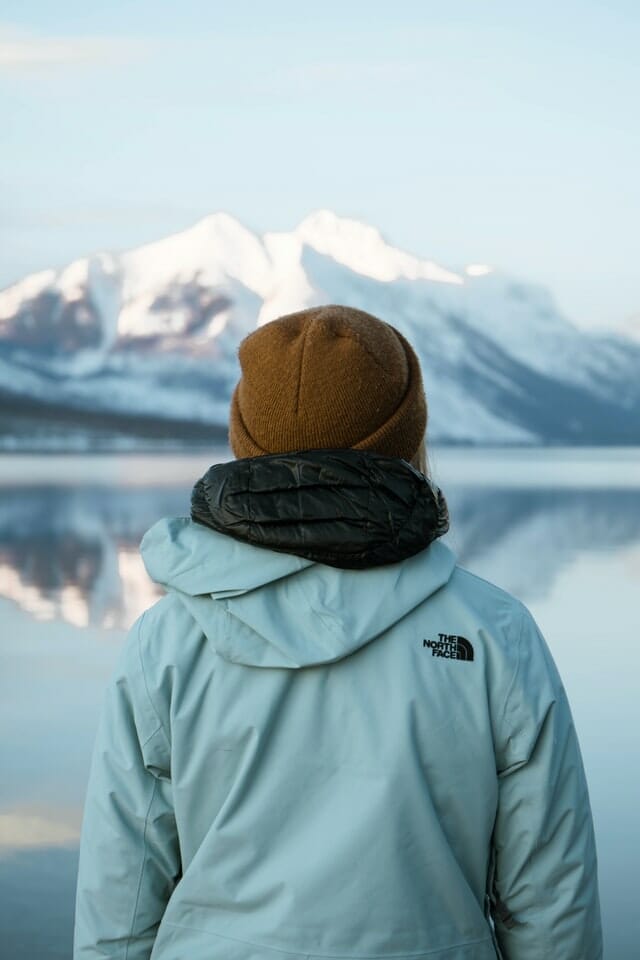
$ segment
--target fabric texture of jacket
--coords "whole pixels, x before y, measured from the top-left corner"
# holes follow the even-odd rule
[[[81,834],[73,960],[294,960],[394,958],[398,960],[600,960],[602,953],[596,858],[590,805],[580,751],[567,699],[547,644],[528,609],[511,595],[460,567],[451,549],[439,539],[447,524],[446,503],[437,488],[402,461],[338,451],[238,461],[212,468],[193,490],[193,517],[162,518],[143,536],[141,551],[148,573],[168,591],[130,629],[105,694],[90,769]]]

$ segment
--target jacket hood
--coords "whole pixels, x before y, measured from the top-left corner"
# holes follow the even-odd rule
[[[362,569],[398,561],[414,555],[448,530],[449,519],[446,501],[439,488],[403,459],[348,448],[344,449],[323,449],[245,458],[212,466],[194,486],[191,501],[191,517],[196,521],[245,542],[296,555],[341,568]]]
[[[254,458],[262,464],[252,464],[248,501],[262,520],[250,525],[250,536],[269,526],[269,508],[273,529],[286,517],[286,530],[301,529],[300,542],[292,545],[314,556],[320,547],[326,551],[331,529],[327,516],[335,507],[334,496],[342,496],[344,506],[334,522],[339,525],[346,513],[353,521],[334,532],[329,550],[335,562],[343,548],[349,565],[357,553],[380,556],[384,539],[381,524],[385,522],[394,552],[401,543],[410,554],[401,559],[358,569],[337,566],[293,553],[288,540],[285,546],[270,532],[277,549],[238,539],[238,532],[223,532],[186,517],[162,518],[144,536],[139,549],[150,577],[180,598],[219,654],[228,660],[252,666],[298,668],[342,659],[383,633],[448,581],[456,564],[453,552],[437,539],[445,525],[446,504],[439,490],[403,461],[395,461],[394,469],[381,476],[375,455],[347,459],[354,483],[340,493],[331,476],[325,485],[315,477],[314,494],[317,511],[308,513],[307,454],[299,462],[293,454],[277,459],[278,477],[286,459],[292,480],[277,495],[274,491],[273,458]],[[222,480],[219,486],[209,483],[210,494],[224,506],[227,491],[236,505],[244,503],[236,491],[243,481],[233,474],[234,464],[246,479],[247,461],[236,461],[210,469]],[[410,471],[409,491],[419,482],[424,486],[420,494],[408,494],[398,482],[396,472]],[[374,501],[387,518],[367,527],[365,516]],[[416,503],[422,498],[436,504],[428,523]],[[398,536],[400,515],[412,520],[413,535]],[[370,463],[374,467],[375,484],[366,473]],[[358,526],[357,503],[365,509]],[[316,537],[314,522],[325,528]],[[301,484],[292,481],[297,469]],[[421,531],[419,547],[415,531]]]

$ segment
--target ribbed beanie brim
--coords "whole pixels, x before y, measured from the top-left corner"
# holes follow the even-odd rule
[[[355,448],[411,460],[420,446],[426,429],[427,409],[419,361],[408,341],[393,326],[361,310],[338,305],[325,305],[288,314],[257,329],[243,340],[239,349],[241,377],[232,396],[228,441],[236,458],[323,448]]]

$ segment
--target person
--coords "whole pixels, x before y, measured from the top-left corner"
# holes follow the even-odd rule
[[[232,397],[229,436],[235,459],[211,466],[192,488],[189,516],[160,518],[144,535],[140,548],[147,571],[167,592],[133,623],[106,691],[89,774],[81,835],[74,936],[74,960],[108,957],[126,960],[311,960],[349,958],[456,960],[600,960],[602,948],[594,831],[580,748],[562,681],[537,623],[521,601],[461,567],[442,537],[450,525],[446,498],[425,467],[427,408],[420,366],[412,346],[391,324],[360,310],[330,303],[289,314],[255,329],[239,346],[241,376]]]

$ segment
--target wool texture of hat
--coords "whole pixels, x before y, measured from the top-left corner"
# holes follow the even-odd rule
[[[339,305],[320,305],[283,316],[251,332],[239,346],[241,377],[232,396],[229,431],[229,443],[236,458],[326,448],[356,448],[411,461],[423,441],[427,420],[427,408],[419,361],[408,341],[391,325],[362,310]]]

